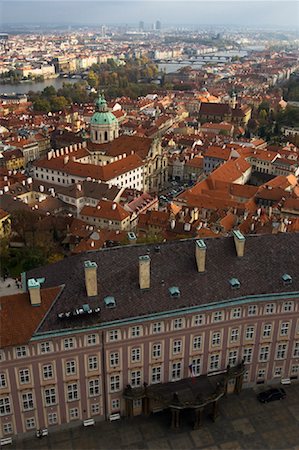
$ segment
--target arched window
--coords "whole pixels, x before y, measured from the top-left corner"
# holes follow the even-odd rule
[[[104,136],[104,140],[107,141],[108,139],[108,133],[109,132],[105,131]]]

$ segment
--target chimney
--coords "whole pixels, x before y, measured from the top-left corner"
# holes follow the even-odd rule
[[[97,284],[97,264],[88,260],[84,262],[85,276],[85,282],[87,294],[88,297],[96,296],[98,295]]]
[[[238,257],[242,257],[244,256],[245,246],[245,238],[242,233],[238,230],[234,230],[233,232],[234,240],[236,248],[237,255]]]
[[[200,240],[196,240],[196,253],[195,251],[197,267],[199,273],[201,273],[205,272],[206,252],[207,247],[206,246],[205,242],[201,239]]]
[[[140,289],[149,289],[150,287],[150,258],[148,255],[144,255],[139,257],[139,283]]]
[[[33,278],[28,280],[28,289],[30,297],[30,302],[32,306],[40,306],[41,302],[40,284],[39,281],[38,281]]]

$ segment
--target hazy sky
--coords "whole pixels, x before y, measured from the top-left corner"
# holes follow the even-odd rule
[[[49,0],[0,0],[0,20],[2,25],[14,23],[57,24],[83,24],[136,23],[142,20],[147,24],[159,20],[165,24],[201,24],[258,26],[263,25],[289,27],[298,27],[299,21],[299,1],[275,0],[262,1],[244,0],[228,1],[224,0],[218,1],[211,0],[207,1],[201,0],[186,1],[174,0],[137,0],[133,1],[121,0]]]

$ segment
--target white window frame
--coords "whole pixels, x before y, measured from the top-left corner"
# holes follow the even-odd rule
[[[182,341],[181,339],[177,339],[173,341],[173,354],[176,355],[181,353],[182,351]]]
[[[118,374],[113,374],[111,375],[110,376],[110,392],[116,392],[120,391],[120,375]]]
[[[133,363],[140,362],[141,360],[141,347],[135,347],[131,349],[131,362]]]
[[[47,406],[51,406],[56,405],[57,401],[56,392],[56,388],[54,387],[47,387],[45,388],[44,389],[44,393],[45,405]]]
[[[10,403],[10,398],[11,397],[8,396],[0,398],[0,416],[3,416],[8,415],[12,413],[11,402]]]
[[[88,357],[88,370],[91,371],[98,370],[99,365],[98,362],[98,357],[95,355],[91,355],[89,356]]]
[[[161,343],[154,343],[152,347],[152,357],[153,359],[160,358],[162,354],[162,347]]]
[[[64,350],[68,350],[74,348],[75,348],[75,339],[72,337],[67,337],[69,338],[65,338],[63,342],[63,346]]]
[[[53,351],[53,345],[51,341],[44,341],[46,342],[42,342],[39,344],[40,354],[44,354],[49,353]]]
[[[45,380],[52,379],[54,374],[53,367],[53,365],[51,364],[46,364],[44,365],[43,366],[43,379]]]
[[[221,332],[217,331],[218,332],[213,332],[211,338],[211,346],[213,347],[217,347],[221,345]]]
[[[224,315],[222,310],[220,311],[215,311],[213,314],[212,318],[214,323],[217,322],[223,321]]]
[[[67,401],[70,401],[68,402],[79,400],[80,396],[79,395],[79,386],[77,382],[73,382],[75,383],[68,383],[67,386]]]
[[[90,379],[88,382],[88,387],[89,397],[95,397],[99,395],[100,395],[100,380],[97,378],[93,379]]]
[[[130,376],[131,381],[131,385],[133,388],[136,387],[140,387],[141,385],[142,375],[142,371],[138,369],[136,370],[132,370]]]
[[[161,382],[162,374],[162,367],[160,366],[153,366],[151,369],[151,384],[156,384]]]
[[[65,372],[67,376],[74,375],[76,374],[76,360],[68,360],[70,361],[66,361],[65,368]]]
[[[202,335],[197,335],[199,336],[194,336],[193,338],[193,342],[192,347],[194,351],[199,350],[202,348]]]
[[[26,412],[34,409],[34,401],[33,394],[30,390],[30,392],[24,392],[21,394],[22,402],[22,411]]]
[[[120,359],[119,354],[119,352],[111,352],[109,356],[109,359],[110,367],[117,367],[119,364]]]
[[[249,317],[257,315],[257,305],[249,305],[248,308],[248,316],[251,316]]]
[[[28,356],[28,348],[25,346],[19,346],[17,347],[16,348],[16,358],[22,358]]]
[[[209,358],[209,371],[212,371],[219,370],[220,366],[220,354],[218,353],[214,353],[216,354],[211,354]]]
[[[268,345],[262,345],[259,350],[259,361],[261,362],[265,362],[269,360],[270,350],[270,346]]]
[[[182,365],[181,361],[175,361],[177,362],[173,362],[171,368],[171,381],[176,381],[181,379],[182,371]]]
[[[244,347],[243,350],[243,358],[245,363],[250,364],[252,362],[253,354],[253,347]]]
[[[90,346],[96,345],[98,341],[97,338],[98,337],[97,334],[93,333],[95,334],[91,334],[87,335],[87,345]]]

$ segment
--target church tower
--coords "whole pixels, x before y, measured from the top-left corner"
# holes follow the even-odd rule
[[[108,106],[103,94],[100,94],[98,98],[95,103],[95,112],[92,117],[90,123],[90,128],[91,142],[99,144],[110,142],[119,136],[119,125],[117,120],[113,113],[108,110]]]

